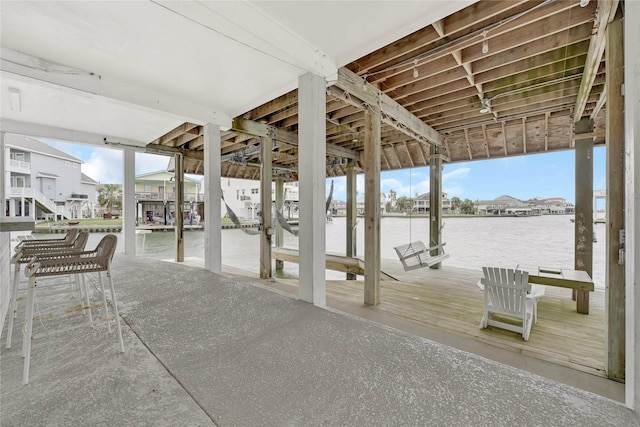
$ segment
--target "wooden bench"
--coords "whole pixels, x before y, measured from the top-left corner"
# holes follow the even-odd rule
[[[444,243],[427,248],[422,241],[415,241],[408,244],[395,247],[393,247],[403,265],[405,271],[409,271],[417,268],[430,267],[439,263],[448,258],[449,258],[449,254],[444,253]],[[436,255],[431,255],[432,251],[437,251]]]

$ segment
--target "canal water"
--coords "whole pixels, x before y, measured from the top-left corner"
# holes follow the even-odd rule
[[[533,272],[540,266],[574,268],[574,224],[570,220],[574,216],[562,215],[549,215],[533,217],[458,217],[444,218],[442,231],[445,250],[451,256],[442,263],[447,266],[476,269],[480,270],[483,266],[520,267]],[[428,217],[383,217],[381,221],[381,258],[398,260],[393,247],[416,240],[429,241]],[[222,234],[222,264],[257,273],[259,270],[259,236],[247,234],[237,229],[223,229]],[[170,259],[175,257],[175,238],[172,232],[154,232],[136,235],[137,255],[159,259]],[[593,275],[596,288],[604,289],[605,241],[605,224],[595,224],[597,241],[594,245]],[[344,217],[338,217],[326,223],[326,247],[329,252],[344,253],[346,245],[346,226]],[[202,231],[185,231],[185,257],[204,257],[204,240]],[[357,252],[360,257],[364,251],[364,221],[360,217],[357,226]],[[280,277],[298,278],[298,264],[286,263],[284,272],[274,274]],[[285,247],[298,248],[298,238],[285,231]],[[103,235],[99,233],[91,233],[87,248],[93,248]],[[346,274],[327,270],[327,279],[342,279]],[[48,235],[38,235],[43,238]]]

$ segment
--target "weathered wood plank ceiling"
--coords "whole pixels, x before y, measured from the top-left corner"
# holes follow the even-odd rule
[[[605,144],[605,98],[604,28],[617,9],[617,0],[593,0],[584,8],[578,0],[520,1],[483,0],[351,63],[345,67],[377,88],[437,132],[443,141],[443,153],[450,163],[571,149],[574,145],[574,122],[586,116],[594,120],[593,136],[595,144]],[[259,135],[279,135],[274,150],[274,174],[289,180],[297,180],[297,158],[298,96],[295,90],[247,112],[236,120],[232,129],[221,134],[223,177],[259,179]],[[343,91],[330,83],[327,92],[327,176],[345,175],[348,158],[358,159],[363,151],[364,112],[359,102],[348,102]],[[381,170],[392,170],[429,165],[428,138],[415,138],[383,122]],[[171,147],[185,153],[185,173],[203,174],[201,125],[185,124],[148,145],[150,151]]]

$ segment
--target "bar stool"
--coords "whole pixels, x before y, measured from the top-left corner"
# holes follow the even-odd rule
[[[33,326],[34,308],[39,279],[46,277],[75,274],[97,273],[102,295],[103,303],[109,332],[111,332],[111,318],[109,312],[101,273],[106,272],[109,282],[110,291],[119,343],[119,351],[124,353],[124,347],[114,285],[111,273],[111,264],[117,241],[117,237],[111,234],[103,237],[94,250],[54,255],[49,257],[36,257],[25,267],[25,273],[29,280],[29,286],[27,299],[26,326],[24,331],[23,348],[24,363],[23,374],[23,384],[27,384],[29,380],[30,357]],[[94,321],[88,324],[93,325]],[[88,309],[92,309],[89,304]],[[64,330],[76,328],[72,327]]]

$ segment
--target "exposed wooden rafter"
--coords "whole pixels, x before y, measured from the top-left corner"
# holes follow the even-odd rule
[[[573,120],[577,123],[581,119],[584,114],[586,105],[603,56],[606,42],[606,28],[609,22],[613,20],[617,9],[619,0],[599,0],[593,32],[591,38],[583,75],[578,96],[575,103]]]

